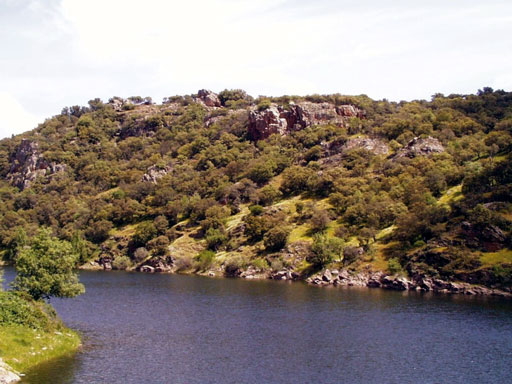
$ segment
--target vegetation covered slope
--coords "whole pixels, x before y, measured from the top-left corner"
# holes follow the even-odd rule
[[[76,333],[66,328],[58,318],[53,308],[42,301],[35,301],[28,295],[13,291],[5,292],[0,291],[0,358],[16,370],[20,372],[25,372],[37,365],[55,358],[74,353],[80,344],[80,338]]]
[[[50,227],[56,236],[71,241],[83,264],[122,269],[133,268],[148,271],[180,270],[238,275],[244,273],[271,275],[284,271],[294,278],[305,277],[329,265],[353,271],[370,270],[407,275],[419,274],[510,289],[512,274],[511,227],[512,171],[512,93],[485,88],[474,95],[434,95],[431,101],[396,102],[376,101],[364,96],[347,97],[339,95],[253,99],[241,90],[165,98],[163,105],[154,105],[150,98],[91,100],[88,107],[69,107],[31,132],[0,141],[0,243],[5,261],[12,261],[20,238],[33,235],[40,226]]]

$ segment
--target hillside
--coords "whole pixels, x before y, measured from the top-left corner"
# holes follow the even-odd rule
[[[70,241],[81,256],[82,268],[131,269],[149,272],[176,272],[286,279],[304,279],[319,284],[368,285],[399,289],[443,290],[468,293],[512,291],[512,161],[512,93],[485,88],[474,95],[434,95],[431,101],[400,102],[376,101],[365,96],[317,95],[253,99],[241,90],[226,90],[217,94],[202,89],[196,95],[168,97],[158,106],[149,98],[90,100],[88,107],[70,106],[28,133],[0,141],[0,248],[5,262],[15,262],[17,244],[27,236],[33,236],[40,226],[50,227],[56,236]],[[476,283],[490,289],[475,288]]]

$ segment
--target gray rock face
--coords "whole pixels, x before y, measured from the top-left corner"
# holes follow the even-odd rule
[[[389,148],[386,143],[381,140],[377,139],[365,138],[353,138],[355,139],[350,139],[345,143],[341,149],[341,151],[345,151],[355,149],[364,149],[377,155],[385,155],[389,153]]]
[[[221,103],[220,100],[217,95],[213,91],[203,89],[198,91],[198,96],[196,100],[208,107],[221,107]]]
[[[336,106],[330,103],[314,103],[305,101],[296,104],[291,102],[287,109],[274,103],[269,107],[261,111],[254,108],[249,114],[249,135],[254,141],[265,139],[271,135],[276,133],[284,135],[292,131],[300,130],[312,125],[329,124],[340,126],[345,125],[351,117],[355,117],[364,118],[365,114],[364,111],[352,105],[346,105]]]
[[[9,384],[17,382],[21,380],[20,376],[9,366],[0,358],[0,384]]]
[[[150,182],[156,184],[158,181],[160,179],[170,172],[171,172],[172,168],[168,166],[161,168],[155,165],[153,165],[147,169],[147,171],[142,177],[142,181],[146,182]]]
[[[417,156],[425,156],[430,155],[436,153],[441,153],[445,151],[445,149],[438,139],[432,137],[422,138],[415,137],[403,148],[396,154],[395,158],[405,158],[403,157],[413,158]]]
[[[9,160],[11,165],[7,178],[11,184],[21,189],[22,190],[29,187],[32,182],[36,180],[37,177],[58,173],[66,170],[66,165],[54,163],[50,163],[43,158],[39,150],[38,143],[25,139],[23,139],[15,152],[11,155]]]

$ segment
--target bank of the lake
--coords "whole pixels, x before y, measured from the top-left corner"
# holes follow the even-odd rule
[[[512,292],[486,286],[459,281],[451,281],[421,274],[417,274],[413,276],[408,276],[403,273],[393,274],[382,271],[365,270],[361,271],[353,271],[346,269],[323,269],[309,276],[304,276],[289,268],[276,271],[258,269],[251,266],[245,269],[239,269],[229,272],[219,267],[207,270],[199,270],[192,268],[183,270],[174,265],[161,265],[156,268],[145,265],[141,267],[135,267],[127,269],[128,272],[139,272],[149,274],[170,274],[193,275],[218,278],[240,278],[250,280],[277,280],[299,282],[304,281],[309,284],[323,287],[330,286],[337,286],[377,288],[389,290],[429,292],[448,294],[457,294],[481,296],[496,296],[512,299]],[[107,268],[91,260],[79,268],[85,271],[112,271],[111,267]]]
[[[53,307],[41,301],[35,301],[25,295],[12,292],[0,292],[0,357],[2,361],[0,369],[0,383],[9,383],[26,372],[40,365],[64,356],[69,356],[75,353],[81,344],[81,340],[78,333],[66,327],[58,317]]]
[[[36,330],[25,326],[13,325],[8,326],[0,326],[0,356],[13,370],[22,374],[30,370],[35,368],[39,365],[64,356],[69,356],[75,353],[81,344],[80,336],[74,331],[64,327],[54,331]]]

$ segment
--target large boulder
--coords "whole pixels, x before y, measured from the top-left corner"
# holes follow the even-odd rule
[[[284,135],[292,131],[300,130],[313,125],[330,124],[340,126],[344,126],[350,118],[355,117],[364,118],[365,114],[364,111],[352,105],[343,105],[337,106],[331,103],[324,102],[318,103],[305,101],[297,103],[291,103],[286,107],[281,106],[273,103],[268,107],[262,110],[255,108],[249,112],[249,136],[255,141],[264,139],[275,133]]]
[[[160,179],[170,172],[171,172],[172,168],[170,166],[166,166],[163,168],[156,166],[158,165],[153,165],[148,168],[146,172],[142,177],[142,181],[146,182],[150,182],[156,184],[158,181]]]
[[[283,135],[287,133],[288,125],[287,120],[283,117],[281,117],[281,113],[276,105],[271,105],[270,107],[261,111],[255,110],[250,111],[249,116],[249,135],[252,140],[256,141],[264,139],[276,133]]]
[[[430,137],[425,138],[421,138],[417,137],[413,138],[405,147],[399,150],[395,157],[397,159],[406,157],[409,158],[413,158],[419,156],[426,156],[431,155],[435,153],[441,153],[445,151],[444,147],[438,139],[428,136]]]
[[[198,93],[196,100],[208,107],[221,107],[221,102],[217,94],[209,90],[204,89],[200,89]]]

